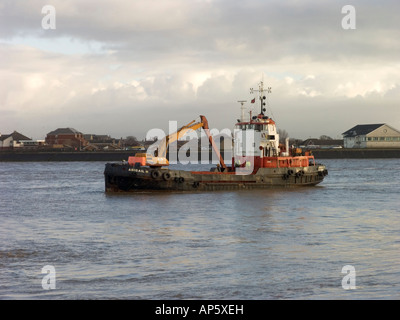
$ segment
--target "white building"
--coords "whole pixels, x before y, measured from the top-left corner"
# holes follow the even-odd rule
[[[400,131],[386,124],[365,124],[363,125],[358,125],[348,130],[342,134],[344,139],[344,148],[400,148]]]
[[[23,141],[31,141],[31,139],[21,134],[16,131],[15,130],[12,134],[2,135],[0,133],[0,148],[10,148],[8,149],[14,148],[23,147],[24,145]]]

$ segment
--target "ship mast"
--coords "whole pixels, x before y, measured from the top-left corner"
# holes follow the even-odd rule
[[[244,103],[248,101],[245,100],[241,100],[237,102],[241,103],[241,122],[244,122],[245,120],[245,110]]]
[[[271,93],[271,87],[269,87],[266,89],[263,88],[263,81],[261,81],[259,85],[259,89],[258,90],[251,88],[250,89],[250,94],[252,94],[255,92],[259,92],[260,108],[260,114],[264,115],[264,113],[266,110],[265,105],[267,104],[263,101],[266,100],[266,96],[262,94],[265,92],[268,94],[269,93]]]

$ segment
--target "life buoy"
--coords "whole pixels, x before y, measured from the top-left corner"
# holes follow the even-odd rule
[[[195,188],[198,188],[199,186],[199,182],[195,181],[193,184],[194,189]]]
[[[151,173],[151,177],[154,179],[158,178],[159,176],[160,178],[160,172],[157,170],[153,170]]]
[[[170,172],[164,172],[162,175],[163,179],[166,181],[170,180],[171,179],[171,175]]]
[[[179,183],[183,183],[184,182],[184,178],[183,177],[179,177],[178,181]]]

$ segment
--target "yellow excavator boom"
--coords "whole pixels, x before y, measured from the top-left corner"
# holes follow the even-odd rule
[[[160,142],[158,146],[158,157],[165,158],[166,158],[167,148],[168,150],[168,145],[183,137],[190,130],[194,130],[194,131],[203,126],[203,123],[200,122],[194,123],[195,121],[194,119],[193,121],[177,130],[177,132],[171,134],[163,138]]]
[[[205,116],[200,116],[201,120],[200,122],[191,121],[191,122],[177,130],[177,132],[171,134],[163,138],[158,145],[157,152],[156,150],[157,155],[153,155],[149,153],[138,153],[134,156],[129,157],[128,163],[132,165],[136,165],[136,163],[140,163],[140,165],[157,166],[168,166],[169,163],[166,157],[168,146],[172,143],[181,138],[190,130],[196,130],[202,127],[205,132],[214,151],[217,155],[219,159],[222,168],[227,168],[220,153],[209,131],[208,122]]]

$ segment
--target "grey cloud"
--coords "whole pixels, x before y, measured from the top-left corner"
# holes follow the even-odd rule
[[[236,65],[247,63],[260,63],[264,60],[277,61],[287,56],[309,57],[316,60],[330,61],[340,59],[348,60],[368,57],[372,59],[379,55],[386,59],[393,59],[399,46],[397,20],[394,13],[400,8],[400,4],[395,1],[353,1],[357,14],[357,30],[345,31],[341,28],[341,8],[345,3],[326,1],[259,1],[255,0],[241,1],[184,1],[180,0],[162,1],[99,1],[95,3],[82,1],[54,1],[35,0],[29,1],[11,0],[3,2],[1,9],[1,37],[10,37],[20,34],[26,35],[33,34],[44,37],[69,37],[104,43],[104,49],[114,50],[116,55],[122,59],[135,59],[143,63],[150,58],[160,63],[178,58],[193,62],[199,62],[206,58],[209,63]],[[41,7],[46,4],[54,5],[57,11],[57,29],[51,32],[43,32],[40,27]],[[385,42],[377,46],[376,41],[383,38]]]
[[[374,119],[375,103],[388,106],[382,110],[383,117],[389,118],[394,114],[399,122],[399,114],[393,106],[398,95],[399,74],[398,57],[400,40],[396,14],[400,6],[398,1],[351,1],[357,11],[357,29],[346,31],[341,28],[341,7],[348,3],[343,1],[263,1],[259,0],[237,1],[190,1],[184,0],[158,1],[117,1],[3,0],[0,5],[0,38],[8,41],[18,36],[21,45],[2,45],[0,103],[0,110],[17,110],[19,121],[29,127],[33,123],[45,120],[55,125],[71,126],[84,131],[104,130],[103,124],[106,118],[110,133],[119,136],[133,132],[139,136],[148,129],[149,124],[142,120],[150,114],[156,118],[150,125],[162,127],[170,118],[184,123],[201,113],[209,114],[211,124],[221,128],[230,127],[240,112],[237,100],[249,99],[249,87],[255,87],[264,73],[264,81],[272,86],[271,105],[275,115],[289,133],[306,137],[313,132],[332,135],[359,120]],[[48,40],[51,47],[52,39],[70,38],[74,41],[98,42],[102,49],[94,54],[62,54],[28,48],[23,42],[24,37],[36,37]],[[42,5],[54,5],[57,11],[57,30],[43,31],[40,26]],[[15,117],[9,113],[7,121],[0,118],[0,126],[7,126]],[[313,126],[299,127],[311,119]],[[331,119],[337,119],[339,124],[333,128]],[[28,117],[24,115],[26,110],[32,110]],[[341,113],[347,114],[348,119],[344,119]],[[64,123],[60,118],[72,123]]]

